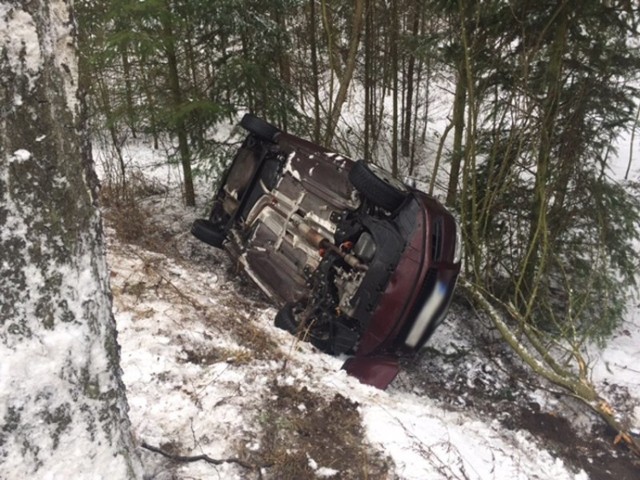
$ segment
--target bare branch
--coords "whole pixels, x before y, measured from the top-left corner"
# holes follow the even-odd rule
[[[158,447],[152,446],[145,442],[142,442],[141,447],[155,453],[157,453],[165,457],[174,461],[188,463],[199,461],[203,461],[215,465],[221,465],[227,463],[232,463],[249,470],[259,470],[259,469],[271,466],[270,464],[257,465],[251,464],[240,459],[234,457],[222,459],[215,459],[205,454],[192,456],[176,455],[165,451]]]

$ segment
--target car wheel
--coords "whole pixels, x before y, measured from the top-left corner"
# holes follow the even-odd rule
[[[291,303],[284,306],[277,314],[274,321],[275,326],[279,328],[287,331],[294,335],[299,335],[302,340],[307,341],[320,350],[331,355],[336,355],[352,351],[359,337],[357,333],[344,326],[337,320],[330,322],[320,322],[320,325],[313,319],[305,321],[305,326],[298,325],[300,320],[295,317],[294,309],[300,309],[299,304],[293,304]]]
[[[401,204],[407,196],[407,188],[403,183],[391,176],[390,173],[372,164],[359,160],[353,166],[349,173],[349,180],[359,193],[371,203],[384,209],[390,211],[396,210]]]
[[[297,327],[297,323],[294,316],[293,309],[293,304],[287,304],[277,313],[274,321],[274,325],[278,328],[285,330],[295,335]]]
[[[273,142],[276,135],[281,132],[278,128],[259,118],[251,114],[245,114],[240,122],[241,126],[261,139],[266,141]]]
[[[192,225],[191,232],[196,238],[216,248],[222,248],[224,240],[226,239],[226,234],[220,227],[208,220],[200,219],[196,219]]]

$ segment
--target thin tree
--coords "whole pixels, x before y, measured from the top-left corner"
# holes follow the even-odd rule
[[[334,135],[341,112],[342,106],[346,100],[349,87],[355,69],[359,43],[363,25],[364,9],[364,0],[355,0],[351,36],[346,64],[345,68],[341,75],[339,88],[332,106],[329,122],[325,137],[325,144],[330,145]]]
[[[0,353],[2,364],[0,379],[0,402],[3,414],[0,436],[0,478],[97,478],[105,475],[120,479],[141,478],[142,474],[130,431],[125,394],[120,375],[118,346],[110,296],[101,222],[96,205],[97,186],[86,132],[76,50],[73,16],[69,0],[0,3],[0,86],[3,108],[0,117]]]
[[[602,140],[632,121],[632,92],[615,83],[620,64],[639,65],[631,50],[626,48],[628,25],[621,20],[627,17],[596,2],[565,1],[550,5],[528,4],[533,10],[523,13],[516,31],[491,29],[499,18],[512,18],[514,10],[497,1],[478,10],[473,2],[460,1],[462,51],[466,81],[466,119],[459,200],[467,254],[462,288],[488,315],[504,339],[534,372],[559,386],[594,410],[617,432],[616,442],[625,442],[631,450],[640,456],[640,447],[623,416],[609,403],[592,381],[584,346],[588,338],[601,338],[616,325],[622,315],[626,288],[634,284],[638,254],[632,249],[640,219],[640,206],[637,200],[599,173],[607,160],[603,155]],[[518,45],[517,55],[508,55],[508,45]],[[482,51],[502,52],[484,58]],[[592,29],[589,35],[582,35],[582,27]],[[475,22],[466,22],[472,12]],[[602,61],[606,56],[616,62]]]
[[[163,39],[168,71],[169,86],[174,109],[177,111],[183,106],[183,93],[181,88],[178,62],[176,48],[176,39],[174,35],[171,6],[168,0],[165,3],[165,8],[160,14],[164,36]],[[185,204],[188,206],[195,206],[195,195],[191,163],[191,157],[188,138],[187,126],[183,115],[176,115],[174,118],[176,135],[178,139],[178,147],[184,180],[184,192]]]

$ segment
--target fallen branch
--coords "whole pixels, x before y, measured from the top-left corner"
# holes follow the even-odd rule
[[[158,447],[151,446],[145,442],[142,442],[141,447],[150,451],[161,455],[174,461],[187,463],[201,461],[216,465],[221,465],[227,463],[235,464],[248,470],[258,470],[262,468],[268,467],[271,465],[254,465],[234,457],[223,459],[215,459],[205,454],[193,456],[174,455],[165,451]]]
[[[600,394],[595,385],[588,380],[588,375],[583,374],[577,375],[567,369],[560,370],[551,355],[538,352],[541,358],[537,357],[535,353],[522,343],[503,319],[502,313],[503,311],[515,318],[519,325],[523,325],[522,321],[518,322],[518,312],[498,300],[480,286],[462,278],[459,284],[489,317],[506,342],[523,361],[537,374],[565,390],[572,396],[585,404],[602,418],[617,434],[614,444],[624,443],[635,455],[640,457],[640,444],[630,433],[628,428],[621,420],[612,406]],[[501,305],[502,309],[497,308],[495,304]]]

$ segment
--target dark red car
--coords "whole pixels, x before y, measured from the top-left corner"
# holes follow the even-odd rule
[[[387,172],[364,160],[355,161],[285,132],[252,115],[245,115],[240,124],[249,132],[222,181],[209,218],[196,220],[191,231],[199,239],[217,248],[224,248],[280,307],[274,324],[308,341],[324,352],[335,355],[348,355],[343,368],[365,383],[384,389],[398,373],[398,357],[413,354],[422,347],[446,314],[460,269],[460,242],[458,226],[453,216],[436,199],[395,179]]]

